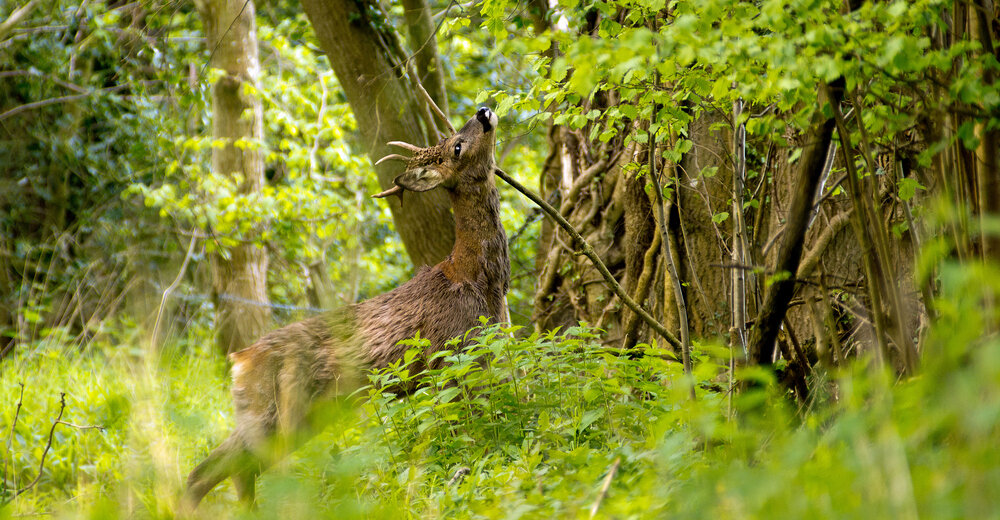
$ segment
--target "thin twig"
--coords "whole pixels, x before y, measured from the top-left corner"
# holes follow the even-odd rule
[[[696,396],[692,373],[690,354],[690,340],[687,307],[676,263],[671,250],[666,220],[665,205],[658,174],[655,168],[655,155],[656,145],[655,141],[649,146],[649,173],[656,196],[660,232],[662,236],[661,245],[665,264],[673,283],[674,297],[677,308],[681,331],[681,347],[682,359],[685,375],[691,380],[690,395],[691,399],[695,400]]]
[[[25,487],[19,490],[15,490],[11,498],[15,498],[33,488],[40,480],[43,473],[45,459],[52,446],[54,436],[54,432],[57,426],[61,424],[80,430],[97,429],[103,432],[105,428],[99,425],[77,425],[61,420],[66,406],[65,396],[65,392],[60,392],[60,409],[56,418],[50,430],[47,443],[40,460],[39,464],[38,473],[33,481]]]
[[[20,390],[18,400],[16,404],[15,413],[10,429],[6,445],[6,455],[4,458],[4,464],[2,476],[0,479],[0,487],[6,484],[8,461],[11,457],[10,453],[11,451],[13,436],[17,423],[19,417],[19,413],[22,407],[24,388],[24,383],[19,381]]]
[[[582,246],[582,253],[588,257],[616,295],[634,312],[638,315],[654,330],[669,343],[676,348],[682,349],[681,342],[663,325],[654,318],[636,302],[632,299],[611,274],[593,248],[567,220],[554,208],[543,199],[521,184],[501,169],[496,168],[494,173],[537,205],[571,236],[575,243]]]
[[[195,244],[198,238],[197,233],[191,237],[185,257],[179,270],[176,277],[163,293],[154,325],[152,337],[152,344],[155,351],[161,321],[166,301],[179,284],[185,273],[190,260],[192,256]]]
[[[610,487],[612,480],[616,473],[621,461],[620,457],[616,457],[603,482],[598,496],[594,503],[590,509],[589,517],[593,518],[596,514],[603,500],[606,496]]]
[[[8,33],[23,19],[32,11],[38,2],[37,0],[31,0],[26,4],[12,12],[0,25],[0,40],[3,40]]]
[[[0,121],[11,117],[20,113],[49,105],[74,101],[85,98],[91,95],[99,93],[111,93],[129,87],[128,83],[111,87],[90,91],[81,94],[77,94],[47,99],[20,105],[0,114]]]
[[[55,421],[54,421],[50,430],[47,443],[40,460],[39,464],[38,473],[33,481],[25,487],[19,490],[15,490],[12,498],[15,498],[34,487],[40,480],[43,472],[45,459],[51,448],[56,427],[60,423],[65,407],[65,393],[61,391],[60,398],[60,408]]]
[[[59,420],[57,423],[79,430],[83,430],[96,429],[102,432],[106,431],[105,427],[101,425],[78,425],[64,421]]]

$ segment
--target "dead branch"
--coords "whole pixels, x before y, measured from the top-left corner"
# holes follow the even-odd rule
[[[14,491],[12,498],[13,499],[30,490],[40,481],[44,470],[44,464],[48,453],[51,449],[56,428],[60,424],[83,430],[90,429],[98,429],[104,432],[104,426],[94,425],[81,426],[66,422],[61,420],[66,407],[65,392],[60,392],[60,408],[56,418],[51,426],[46,446],[41,457],[39,464],[38,472],[35,478],[26,487]],[[18,411],[20,408],[20,400],[19,398]],[[22,396],[23,394],[23,383],[22,385]],[[14,431],[12,427],[11,433]]]
[[[152,335],[152,344],[155,351],[157,344],[161,320],[166,302],[170,295],[177,287],[184,276],[188,265],[193,255],[194,247],[198,238],[197,234],[192,236],[181,266],[174,280],[162,294],[160,305],[158,309]]]
[[[40,480],[43,472],[45,459],[51,448],[56,427],[59,423],[63,414],[65,407],[65,393],[60,393],[60,408],[57,416],[50,430],[47,443],[40,460],[38,472],[34,480],[24,488],[17,490],[13,493],[13,498],[14,498],[33,488]]]
[[[693,375],[690,356],[690,338],[687,307],[676,262],[674,257],[677,253],[676,247],[671,247],[667,226],[665,208],[666,203],[663,197],[659,177],[656,171],[655,151],[657,146],[653,143],[649,148],[649,171],[656,197],[660,232],[662,236],[661,245],[666,267],[673,282],[675,304],[677,308],[681,332],[681,347],[682,359],[685,373],[689,378]],[[693,401],[696,397],[694,385],[690,389],[690,396]],[[668,303],[664,301],[664,307]]]
[[[835,124],[833,118],[817,113],[806,140],[809,145],[805,147],[798,171],[798,181],[787,216],[784,235],[772,268],[774,272],[797,273],[801,260],[804,238],[809,226],[809,219],[815,194],[825,163]],[[763,301],[755,318],[748,342],[749,361],[761,365],[770,364],[778,330],[793,295],[795,285],[790,275],[788,279],[775,281],[766,288]],[[826,95],[833,106],[838,106],[843,94],[842,80],[837,79],[837,89],[821,89],[821,94]]]

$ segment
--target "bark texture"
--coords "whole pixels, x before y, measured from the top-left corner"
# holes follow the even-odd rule
[[[814,197],[822,176],[830,143],[832,139],[834,124],[833,118],[819,115],[807,137],[798,168],[798,177],[787,216],[779,250],[770,270],[775,276],[766,288],[760,310],[755,319],[748,341],[748,358],[756,364],[769,364],[772,359],[779,328],[784,319],[795,288],[795,278],[802,256],[805,235],[809,226]],[[842,97],[842,91],[837,89],[837,95]]]
[[[577,133],[557,126],[550,133],[551,153],[546,163],[540,185],[547,198],[560,200],[560,210],[591,244],[628,293],[673,332],[681,329],[674,284],[662,254],[662,242],[667,239],[683,291],[691,335],[699,338],[724,335],[727,301],[728,273],[720,267],[728,260],[724,239],[729,235],[712,222],[712,215],[727,209],[732,171],[726,150],[730,134],[724,130],[712,129],[718,118],[707,114],[692,123],[688,136],[697,144],[677,166],[657,158],[656,172],[662,172],[661,183],[670,186],[671,197],[665,201],[667,238],[658,229],[658,201],[648,175],[637,175],[636,165],[648,165],[649,146],[633,144],[623,148],[618,140],[603,145],[582,139],[589,131],[588,127]],[[567,327],[583,320],[607,330],[608,344],[632,345],[653,339],[650,329],[619,303],[587,260],[573,253],[566,238],[547,222],[543,223],[538,261],[540,280],[535,301],[536,329]],[[657,143],[658,152],[673,144]]]
[[[237,147],[233,143],[241,138],[259,144],[263,139],[262,104],[254,92],[260,72],[255,20],[255,7],[253,1],[225,0],[205,0],[196,3],[205,23],[208,48],[213,54],[211,65],[224,73],[213,86],[213,138],[226,141],[226,146],[213,148],[212,167],[215,172],[238,180],[240,193],[247,194],[261,191],[265,182],[263,159],[257,147]],[[268,255],[263,247],[248,242],[228,250],[228,257],[218,254],[212,255],[211,260],[217,309],[217,346],[222,352],[232,353],[248,346],[270,329],[270,310],[268,306],[267,281]]]
[[[371,17],[381,12],[373,3],[344,0],[304,0],[303,5],[307,15],[351,106],[363,140],[363,144],[372,162],[393,152],[385,143],[392,141],[406,141],[418,146],[425,146],[438,139],[433,120],[419,93],[406,82],[402,53],[393,33],[379,30]],[[441,190],[426,193],[406,195],[404,205],[394,198],[388,202],[398,231],[415,266],[435,264],[447,256],[454,242],[454,222],[447,197]],[[403,171],[399,164],[390,162],[375,167],[382,190],[392,187],[394,178]]]

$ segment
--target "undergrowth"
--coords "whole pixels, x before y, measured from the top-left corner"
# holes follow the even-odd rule
[[[998,518],[1000,490],[1000,344],[988,332],[981,306],[983,291],[996,291],[1000,274],[943,266],[939,318],[925,333],[924,365],[919,376],[898,382],[863,358],[843,372],[813,374],[811,402],[801,405],[792,401],[767,371],[737,373],[738,379],[754,379],[753,390],[729,394],[728,349],[698,344],[694,380],[688,380],[669,352],[651,347],[641,356],[599,346],[599,332],[582,326],[560,333],[517,337],[500,328],[481,329],[464,350],[453,349],[425,358],[425,341],[415,337],[405,360],[371,376],[372,385],[358,394],[357,405],[338,408],[331,427],[260,479],[257,510],[242,510],[228,481],[219,486],[199,509],[201,518],[584,518],[592,515],[608,518]],[[49,513],[58,518],[171,518],[187,471],[226,435],[233,422],[225,363],[212,353],[208,329],[194,327],[156,353],[135,347],[144,343],[136,329],[121,324],[116,341],[94,342],[83,352],[69,352],[55,335],[3,363],[0,428],[7,483],[0,518]],[[67,393],[63,420],[77,426],[102,425],[104,432],[58,424],[38,483],[15,499],[10,492],[35,480],[59,404],[59,392]],[[15,412],[21,381],[25,388],[21,411]],[[394,394],[416,388],[407,398]]]

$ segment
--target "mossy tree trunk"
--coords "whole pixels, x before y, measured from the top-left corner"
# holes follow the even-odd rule
[[[261,191],[265,183],[264,166],[259,146],[235,146],[237,139],[259,144],[263,141],[262,104],[255,90],[260,74],[254,3],[249,0],[198,0],[197,6],[205,24],[208,49],[212,52],[211,66],[224,72],[212,87],[213,139],[225,141],[225,146],[213,147],[212,168],[215,173],[228,176],[239,183],[238,192],[247,195]],[[214,292],[217,308],[216,339],[219,350],[226,353],[235,352],[248,346],[270,328],[270,310],[268,306],[267,281],[268,257],[266,250],[252,241],[258,233],[252,231],[250,235],[239,237],[241,243],[225,252],[211,255]]]

